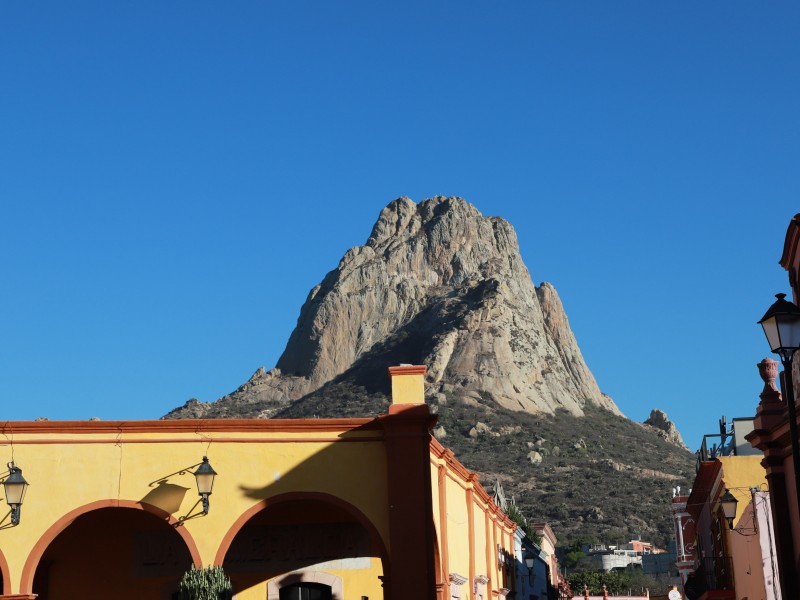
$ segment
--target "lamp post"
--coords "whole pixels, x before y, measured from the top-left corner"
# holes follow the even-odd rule
[[[770,345],[772,352],[780,356],[784,371],[784,384],[790,432],[794,478],[798,508],[798,514],[800,517],[800,444],[798,440],[798,433],[792,371],[793,353],[800,348],[800,309],[793,303],[785,300],[785,294],[779,293],[776,300],[759,322],[762,327]]]
[[[204,456],[202,462],[194,473],[198,492],[202,500],[203,514],[208,514],[209,510],[209,497],[212,492],[214,479],[217,474],[211,466],[206,456]]]
[[[4,491],[6,500],[11,509],[11,524],[16,527],[20,521],[21,505],[23,501],[28,484],[22,475],[22,469],[18,467],[12,462],[8,464],[9,474],[3,481]]]

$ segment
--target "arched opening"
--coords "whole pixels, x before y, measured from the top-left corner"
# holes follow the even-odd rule
[[[220,550],[224,552],[222,563],[233,584],[237,600],[259,599],[280,600],[341,600],[345,597],[383,598],[382,578],[384,570],[385,549],[374,527],[353,507],[322,494],[288,494],[282,497],[266,500],[244,515],[233,528],[229,546]]]
[[[49,541],[35,565],[32,592],[38,595],[38,600],[72,600],[76,598],[113,598],[117,600],[137,600],[144,598],[171,600],[177,591],[181,575],[194,563],[192,553],[183,538],[172,525],[149,511],[126,507],[102,507],[78,515]]]
[[[1,550],[0,552],[0,590],[2,594],[10,594],[10,578],[9,573],[8,564]]]

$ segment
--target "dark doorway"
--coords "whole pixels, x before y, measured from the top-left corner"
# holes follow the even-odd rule
[[[279,596],[280,600],[332,600],[332,592],[331,587],[323,584],[315,583],[298,583],[281,588]]]
[[[368,531],[355,518],[342,508],[316,499],[297,499],[290,502],[276,503],[253,515],[235,536],[225,556],[223,567],[230,578],[237,593],[254,588],[267,588],[273,579],[273,598],[311,600],[341,598],[337,585],[325,580],[299,581],[295,578],[286,580],[289,574],[303,571],[324,573],[333,570],[359,571],[370,574],[376,580],[382,574],[381,565]]]
[[[33,589],[40,600],[73,600],[77,598],[113,598],[117,600],[138,600],[145,598],[156,600],[169,600],[178,587],[181,576],[192,563],[191,555],[183,540],[174,528],[155,515],[142,510],[118,507],[97,509],[79,516],[52,541],[44,552],[36,568]]]

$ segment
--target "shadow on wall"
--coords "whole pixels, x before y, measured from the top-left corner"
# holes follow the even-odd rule
[[[386,465],[381,426],[376,420],[339,435],[339,441],[325,447],[285,472],[269,473],[270,482],[261,487],[239,487],[244,497],[260,501],[238,519],[221,545],[215,563],[223,565],[238,592],[270,581],[267,598],[278,600],[281,587],[293,585],[322,586],[329,590],[332,599],[342,599],[342,580],[325,571],[341,572],[354,571],[369,572],[375,586],[379,589],[386,565],[387,552],[377,522],[388,503],[386,487]]]
[[[156,487],[146,494],[140,501],[157,507],[173,515],[179,512],[186,494],[189,488],[169,483],[165,480],[156,481]]]
[[[193,563],[191,553],[175,528],[153,513],[138,509],[123,507],[106,507],[92,510],[78,516],[48,544],[36,566],[32,588],[41,600],[72,600],[76,598],[101,598],[112,597],[119,600],[158,599],[169,598],[177,591],[180,577]]]

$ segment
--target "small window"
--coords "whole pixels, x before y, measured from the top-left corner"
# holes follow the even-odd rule
[[[281,588],[279,596],[280,600],[332,600],[332,592],[331,587],[323,584],[315,583],[306,583],[305,582],[291,585]]]

